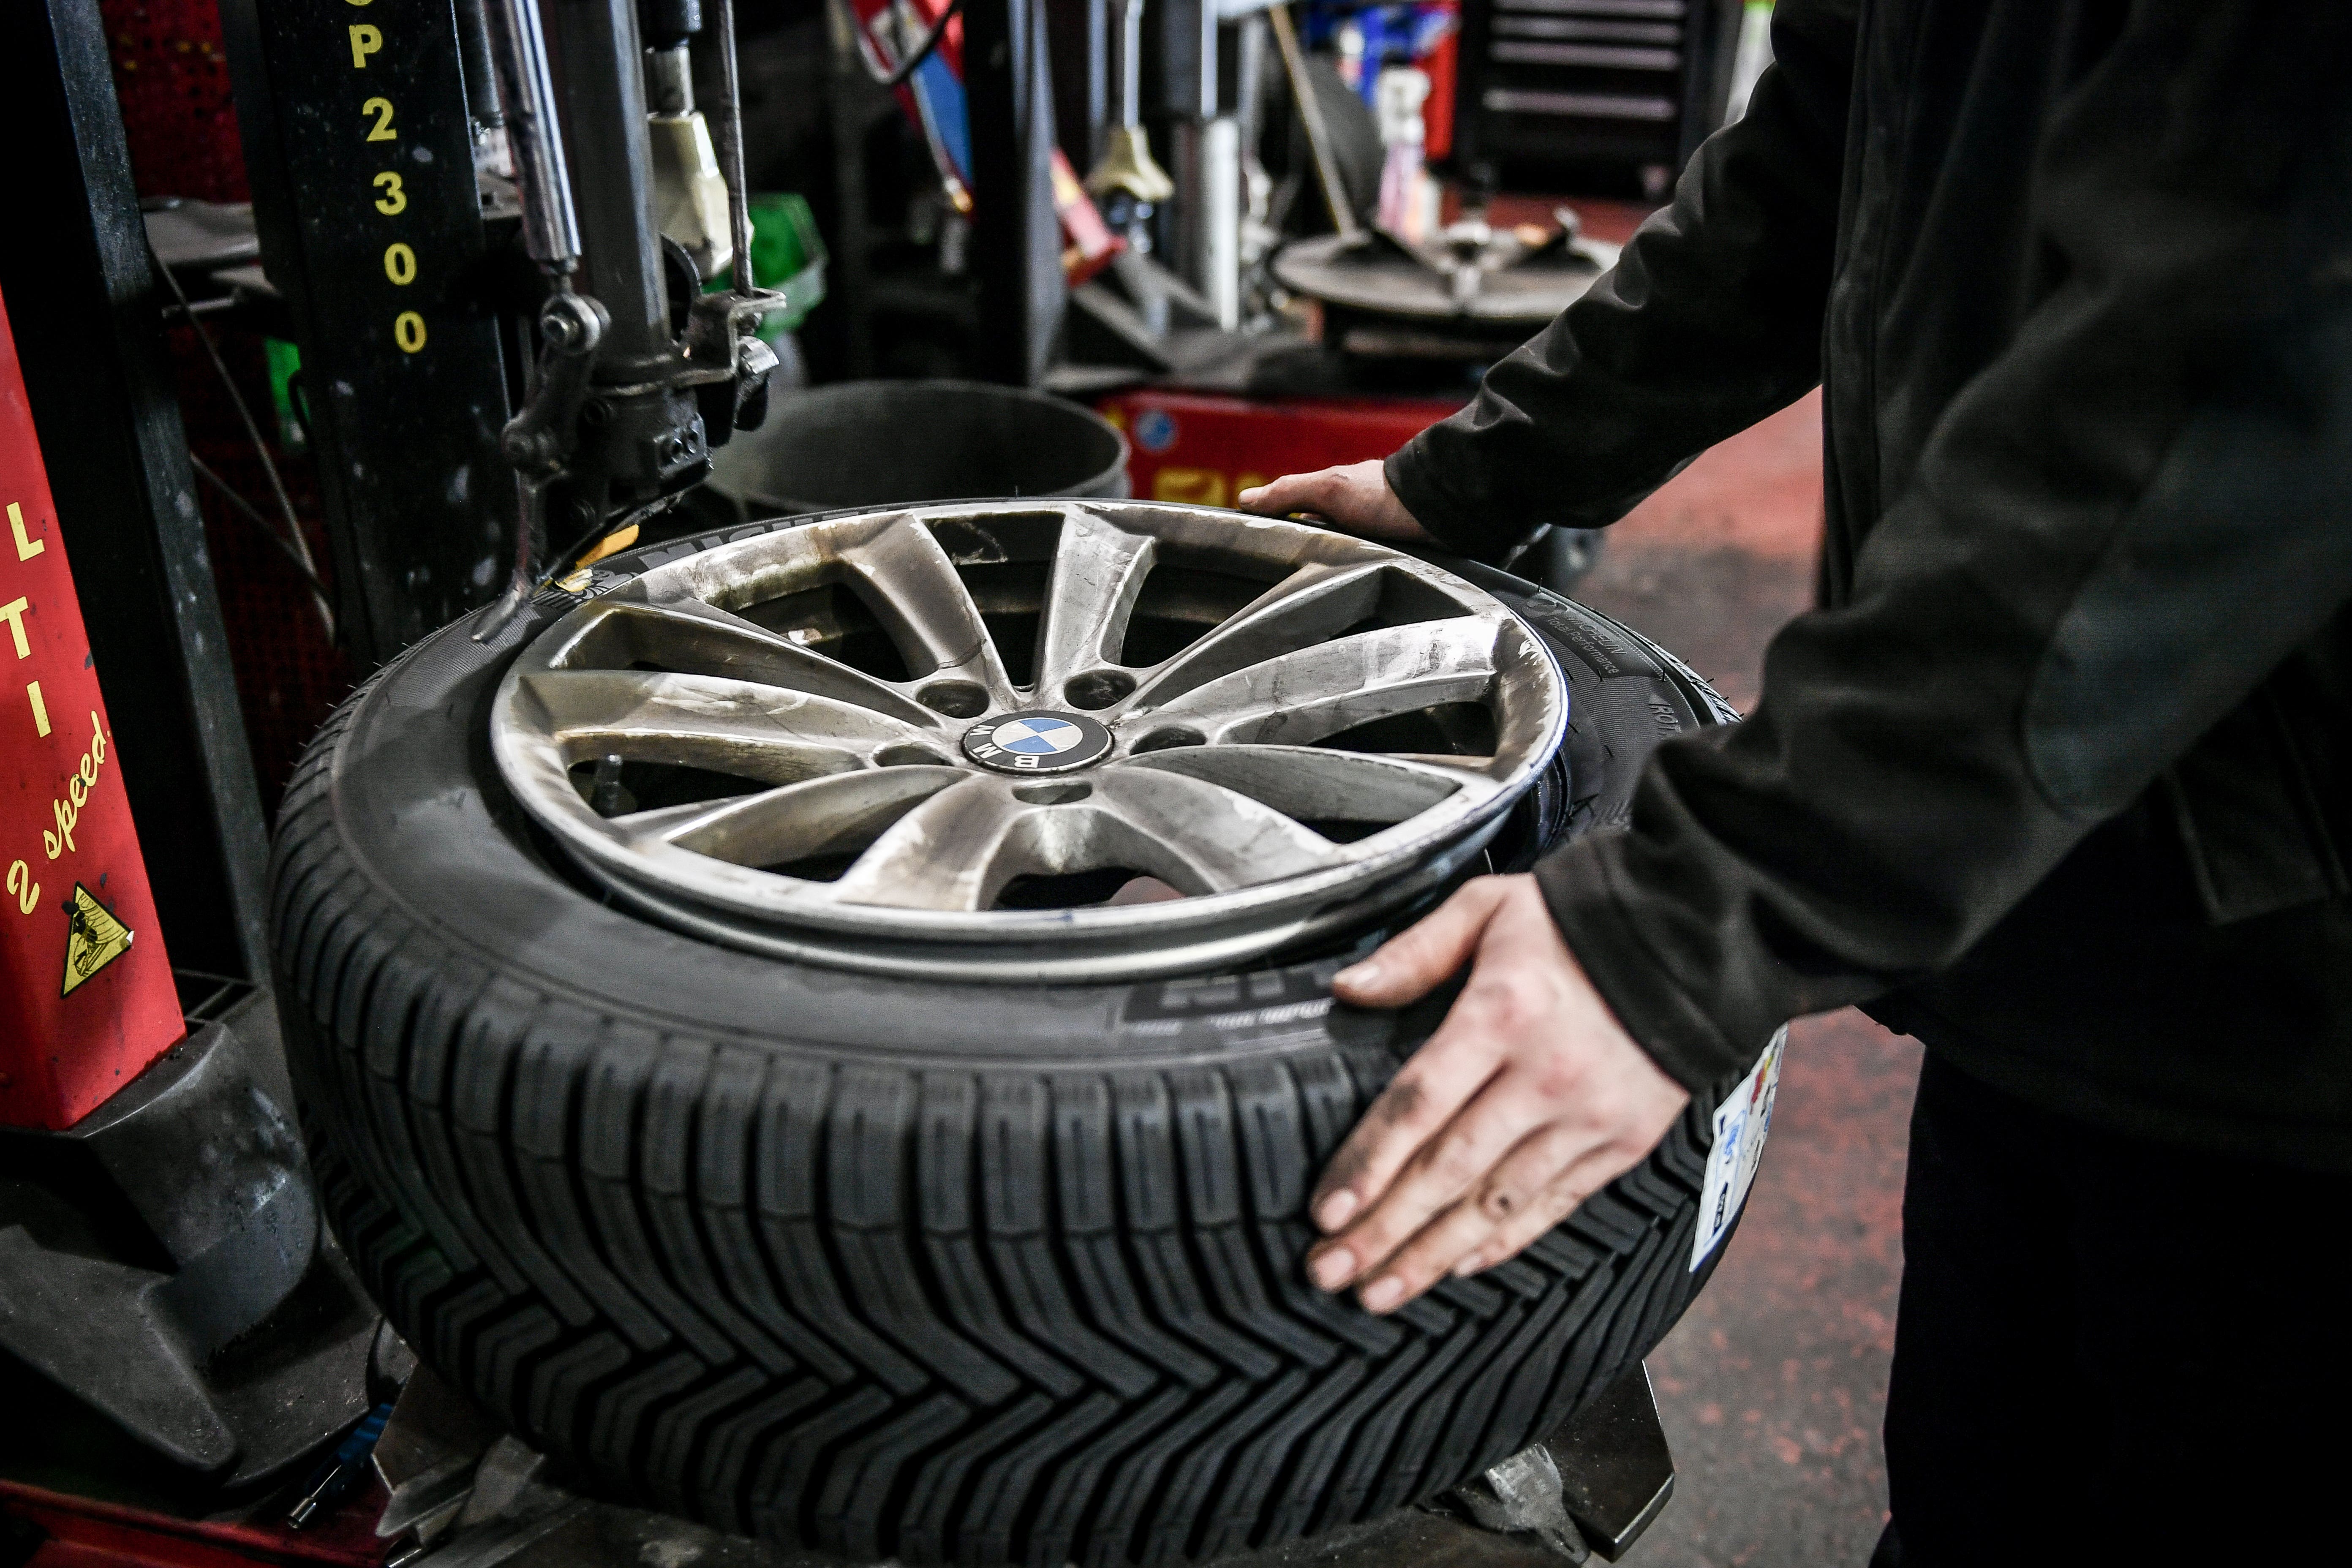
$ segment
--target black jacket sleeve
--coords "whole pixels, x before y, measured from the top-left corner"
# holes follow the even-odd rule
[[[1942,410],[1914,472],[1863,544],[1845,602],[1799,618],[1770,647],[1759,710],[1734,731],[1662,747],[1643,782],[1628,832],[1583,840],[1542,864],[1538,875],[1570,942],[1617,1013],[1671,1074],[1696,1089],[1741,1068],[1783,1019],[1870,998],[1953,963],[2099,822],[2120,811],[2352,597],[2352,109],[2343,8],[2233,0],[2143,0],[2109,52],[2056,108],[2035,153],[2027,213],[2055,279],[2003,351]]]
[[[1645,222],[1616,268],[1542,333],[1491,368],[1475,400],[1459,415],[1430,428],[1389,459],[1385,471],[1397,495],[1423,526],[1459,553],[1497,562],[1542,524],[1592,528],[1614,521],[1701,450],[1793,401],[1818,384],[1823,306],[1831,277],[1853,47],[1853,0],[1780,0],[1772,29],[1776,62],[1760,77],[1743,119],[1705,143],[1679,182],[1672,205]]]

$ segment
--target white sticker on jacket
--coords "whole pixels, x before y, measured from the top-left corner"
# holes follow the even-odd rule
[[[1738,1217],[1750,1188],[1768,1136],[1787,1032],[1785,1026],[1776,1032],[1753,1068],[1713,1114],[1713,1142],[1704,1176],[1700,1221],[1689,1268],[1695,1272],[1721,1241]]]

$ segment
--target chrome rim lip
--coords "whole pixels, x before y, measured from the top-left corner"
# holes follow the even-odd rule
[[[1103,941],[1073,953],[1057,925],[1034,932],[1027,943],[939,942],[870,942],[851,949],[773,923],[750,923],[667,896],[661,890],[616,875],[604,881],[618,900],[661,923],[727,945],[767,956],[881,975],[963,981],[1042,980],[1068,984],[1145,980],[1202,972],[1221,964],[1237,964],[1341,931],[1383,908],[1392,908],[1454,877],[1500,828],[1499,817],[1403,877],[1369,909],[1350,901],[1283,920],[1181,929],[1139,929],[1133,945]]]
[[[1253,957],[1391,909],[1453,873],[1486,841],[1556,751],[1566,728],[1566,688],[1548,649],[1497,602],[1468,582],[1402,553],[1305,525],[1171,503],[1052,500],[874,508],[720,544],[651,569],[575,607],[528,646],[502,679],[492,713],[493,756],[515,797],[590,875],[654,919],[731,945],[856,970],[1012,978],[1098,978],[1169,973],[1207,963]],[[1015,515],[1085,513],[1168,543],[1225,538],[1244,555],[1327,566],[1393,568],[1436,587],[1496,627],[1496,661],[1509,663],[1522,731],[1511,739],[1509,762],[1452,797],[1345,847],[1345,858],[1318,869],[1157,903],[1034,910],[942,910],[837,901],[818,883],[740,866],[670,844],[634,839],[583,800],[532,686],[611,607],[673,606],[688,599],[748,605],[792,574],[778,567],[782,555],[806,564],[819,529],[905,518],[928,527]],[[951,769],[1020,784],[964,759],[960,738],[974,722],[1043,705],[1042,689],[1010,687],[983,714],[937,718],[937,752]],[[1102,763],[1043,779],[1081,778],[1119,763],[1134,767],[1132,743],[1174,701],[1129,706],[1127,699],[1095,715],[1118,740]],[[1141,693],[1174,659],[1134,670]],[[940,678],[937,670],[897,686],[906,693]]]

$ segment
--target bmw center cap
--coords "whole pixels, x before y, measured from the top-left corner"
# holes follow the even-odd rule
[[[965,733],[962,743],[968,757],[983,767],[1008,773],[1050,773],[1072,770],[1098,761],[1111,747],[1111,734],[1101,723],[1079,715],[1046,710],[1031,710],[1008,714],[974,726]]]

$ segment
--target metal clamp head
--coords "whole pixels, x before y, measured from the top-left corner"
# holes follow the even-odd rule
[[[592,298],[570,292],[552,293],[541,310],[538,322],[544,350],[561,355],[593,353],[601,343],[608,319],[603,306]]]
[[[608,318],[602,305],[592,298],[561,290],[549,298],[540,311],[539,382],[529,403],[506,426],[501,434],[501,452],[520,476],[541,477],[560,468],[572,448],[574,425],[594,359],[605,333]]]

